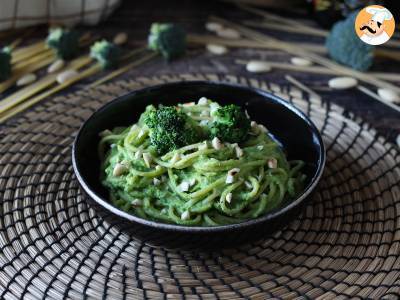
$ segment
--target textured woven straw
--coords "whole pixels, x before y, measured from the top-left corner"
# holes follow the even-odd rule
[[[0,132],[0,280],[0,298],[13,299],[24,297],[28,299],[44,298],[53,299],[69,298],[156,299],[220,299],[313,298],[328,299],[342,297],[397,299],[400,294],[400,164],[399,150],[376,135],[374,130],[338,106],[329,105],[290,88],[271,85],[265,82],[232,76],[202,75],[180,75],[122,81],[92,90],[84,90],[68,96],[51,99],[4,125]],[[237,82],[273,91],[291,101],[310,116],[321,131],[328,150],[326,171],[315,196],[302,214],[281,231],[258,242],[219,252],[201,253],[153,248],[136,241],[102,221],[87,205],[79,190],[71,167],[70,146],[78,127],[96,108],[118,95],[144,86],[179,80],[200,80],[205,79]]]

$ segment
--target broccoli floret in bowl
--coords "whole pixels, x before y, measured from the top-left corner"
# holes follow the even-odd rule
[[[6,47],[5,47],[1,49],[0,50],[0,82],[5,80],[9,78],[11,75],[11,52],[10,48]]]
[[[202,139],[202,129],[194,123],[187,115],[179,111],[175,107],[165,106],[157,109],[154,108],[147,111],[144,118],[144,122],[150,128],[150,140],[152,145],[158,154],[163,154],[186,145],[196,143]]]
[[[46,41],[48,46],[56,51],[57,56],[63,59],[69,59],[73,57],[78,53],[79,49],[79,33],[73,30],[60,28],[54,28],[49,30],[49,34]]]
[[[91,50],[90,55],[100,63],[103,69],[110,69],[116,66],[117,65],[120,58],[121,52],[120,48],[114,44],[105,40],[103,40],[95,43],[91,48]]]
[[[250,129],[250,121],[240,107],[234,104],[230,104],[222,107],[219,107],[213,114],[214,121],[211,123],[210,132],[212,137],[217,137],[224,142],[237,143],[241,142],[245,140]]]
[[[178,25],[170,23],[153,23],[151,27],[149,36],[148,37],[148,45],[149,49],[153,50],[161,54],[165,59],[170,60],[178,57],[184,54],[186,49],[186,34],[182,27]]]

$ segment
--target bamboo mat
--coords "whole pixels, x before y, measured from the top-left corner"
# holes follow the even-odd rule
[[[313,98],[289,86],[280,86],[259,80],[227,75],[186,74],[177,76],[143,77],[118,82],[50,99],[2,125],[0,129],[0,222],[0,299],[62,299],[101,299],[268,299],[327,299],[364,298],[397,299],[400,295],[400,164],[399,149],[376,134],[375,130],[340,107]],[[130,90],[171,81],[204,79],[239,83],[269,90],[287,99],[309,115],[321,131],[328,151],[326,170],[316,193],[301,215],[280,231],[260,241],[217,252],[191,252],[151,247],[133,239],[104,222],[87,204],[79,190],[71,165],[71,143],[80,125],[94,110],[114,97]]]

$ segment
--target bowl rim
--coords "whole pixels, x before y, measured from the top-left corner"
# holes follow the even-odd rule
[[[319,131],[315,125],[308,116],[289,102],[271,93],[258,88],[250,87],[234,83],[228,83],[213,81],[183,81],[179,82],[165,83],[134,90],[113,99],[97,109],[81,125],[75,137],[72,147],[72,164],[75,175],[79,183],[89,197],[110,212],[128,221],[137,223],[157,229],[162,229],[171,231],[199,233],[203,232],[221,232],[229,230],[253,226],[276,218],[284,214],[299,205],[310,195],[317,185],[322,176],[326,161],[326,149]],[[183,85],[197,85],[224,86],[227,88],[235,88],[243,89],[256,94],[273,101],[284,107],[301,118],[310,127],[312,132],[317,138],[320,148],[317,169],[312,178],[308,186],[303,190],[301,194],[285,206],[257,218],[237,223],[218,226],[188,226],[158,222],[144,219],[124,211],[115,206],[92,190],[81,174],[79,168],[77,161],[77,146],[83,131],[90,121],[116,103],[133,97],[137,94],[147,92],[165,87],[178,86]]]

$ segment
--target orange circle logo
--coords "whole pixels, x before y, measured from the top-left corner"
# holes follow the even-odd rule
[[[359,38],[364,42],[370,45],[380,45],[386,42],[390,39],[394,32],[395,28],[395,22],[394,18],[392,14],[389,10],[382,6],[378,5],[372,5],[366,7],[359,12],[355,21],[355,30]]]

